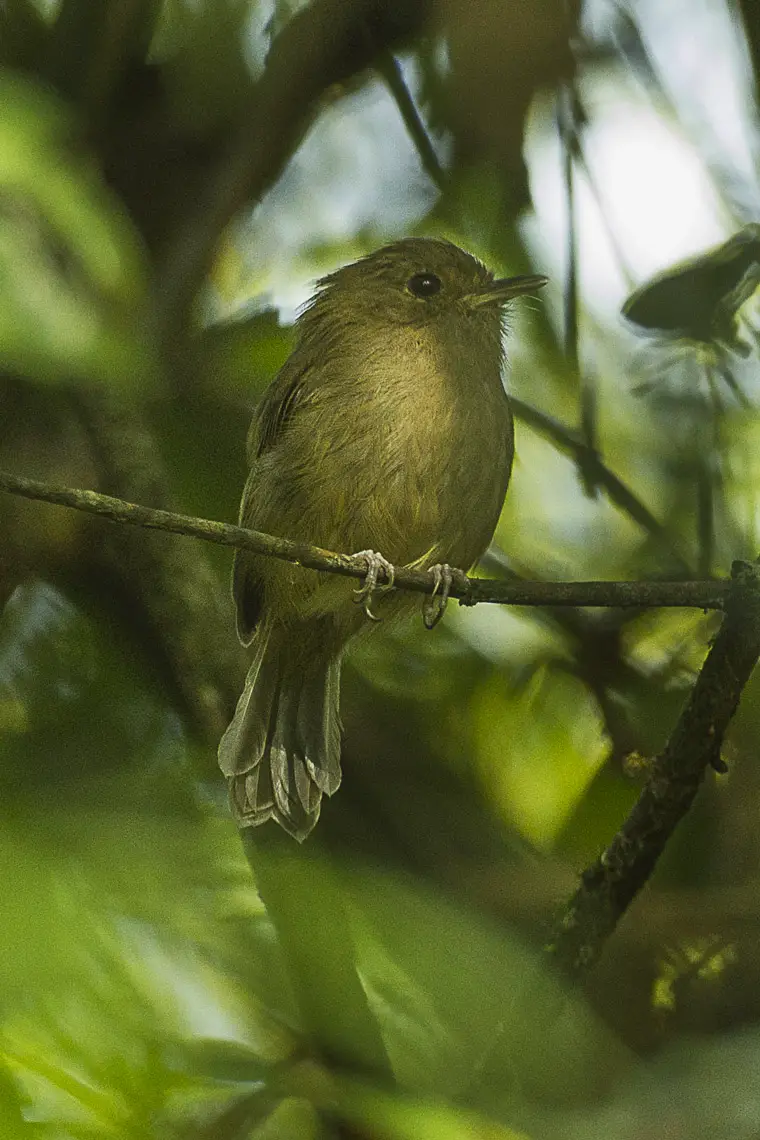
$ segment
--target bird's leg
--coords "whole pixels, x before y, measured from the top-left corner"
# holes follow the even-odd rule
[[[431,594],[425,597],[423,604],[423,621],[426,628],[431,631],[442,617],[445,611],[451,587],[455,584],[462,590],[466,590],[468,586],[468,577],[462,570],[452,567],[447,564],[436,564],[429,568],[429,573],[433,576],[434,586]]]
[[[395,570],[393,565],[380,554],[371,550],[365,550],[351,556],[356,561],[363,560],[367,567],[367,571],[363,587],[353,590],[356,604],[361,604],[367,617],[373,621],[378,622],[383,619],[377,617],[370,609],[374,591],[386,592],[393,588],[395,577]],[[381,572],[385,575],[386,580],[382,585],[378,585],[378,578]]]

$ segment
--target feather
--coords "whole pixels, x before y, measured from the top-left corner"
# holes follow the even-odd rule
[[[323,794],[333,795],[341,781],[338,707],[340,666],[339,659],[288,662],[268,629],[257,631],[254,656],[234,718],[219,745],[219,764],[229,783],[230,797],[237,818],[243,826],[257,826],[274,817],[295,838],[303,840],[317,823]]]

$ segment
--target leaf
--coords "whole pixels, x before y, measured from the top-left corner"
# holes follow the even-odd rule
[[[39,59],[46,46],[47,34],[46,22],[31,0],[11,0],[0,7],[0,62],[3,67],[23,67],[30,69]]]
[[[20,1092],[16,1081],[4,1062],[0,1061],[0,1134],[4,1140],[29,1140],[36,1132],[36,1127],[24,1119],[23,1110],[25,1101]]]
[[[284,363],[292,347],[293,334],[291,329],[281,326],[276,311],[268,309],[243,319],[221,323],[208,328],[195,340],[195,352],[199,374],[206,376],[212,390],[225,397],[242,395],[254,402],[269,381]]]
[[[123,210],[107,190],[85,152],[75,150],[73,125],[63,106],[46,91],[25,78],[6,72],[0,76],[0,231],[0,368],[41,381],[81,380],[108,382],[131,389],[154,374],[155,360],[145,329],[146,276],[143,254],[136,235]]]
[[[355,916],[360,971],[401,1085],[434,1095],[466,1097],[471,1102],[497,1104],[510,1111],[516,1099],[525,1095],[542,1102],[567,1102],[606,1085],[627,1062],[625,1051],[595,1018],[579,997],[566,989],[539,954],[506,929],[496,927],[475,912],[406,881],[355,868],[342,874]],[[427,1050],[421,1045],[427,1032]]]
[[[208,1115],[203,1121],[180,1131],[180,1140],[247,1140],[251,1135],[251,1130],[264,1121],[272,1114],[277,1102],[277,1095],[264,1086],[260,1086],[244,1096],[235,1099],[218,1111]]]
[[[409,1096],[395,1096],[356,1082],[341,1079],[338,1083],[337,1105],[339,1114],[378,1140],[527,1140],[526,1135],[481,1114],[447,1105],[440,1101],[426,1100]]]
[[[270,1069],[253,1049],[241,1042],[219,1038],[202,1037],[179,1042],[173,1051],[175,1065],[190,1075],[216,1081],[233,1082],[251,1082],[264,1080]]]
[[[623,314],[632,322],[647,331],[685,338],[707,344],[719,339],[746,356],[746,349],[737,338],[736,325],[738,310],[760,284],[760,226],[751,223],[722,245],[699,256],[679,264],[656,276],[633,293],[623,306]]]

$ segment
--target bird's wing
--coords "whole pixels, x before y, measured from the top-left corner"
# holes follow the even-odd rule
[[[264,394],[254,413],[247,438],[247,456],[250,467],[254,466],[257,459],[272,447],[277,442],[305,392],[305,384],[309,367],[291,357],[285,363]],[[246,497],[244,493],[241,509],[241,522],[243,515]]]
[[[240,526],[254,526],[257,513],[257,464],[261,457],[274,447],[282,435],[305,393],[308,366],[291,358],[284,365],[264,394],[254,413],[247,439],[247,458],[251,470],[242,496],[239,518]],[[237,550],[233,564],[232,591],[236,609],[237,627],[239,639],[247,646],[252,641],[262,612],[263,600],[261,582],[250,555]]]

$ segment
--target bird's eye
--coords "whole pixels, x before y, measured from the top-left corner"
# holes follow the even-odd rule
[[[442,282],[438,276],[432,273],[422,272],[411,277],[407,283],[407,287],[412,294],[422,299],[426,299],[433,296],[439,292],[442,286]]]

